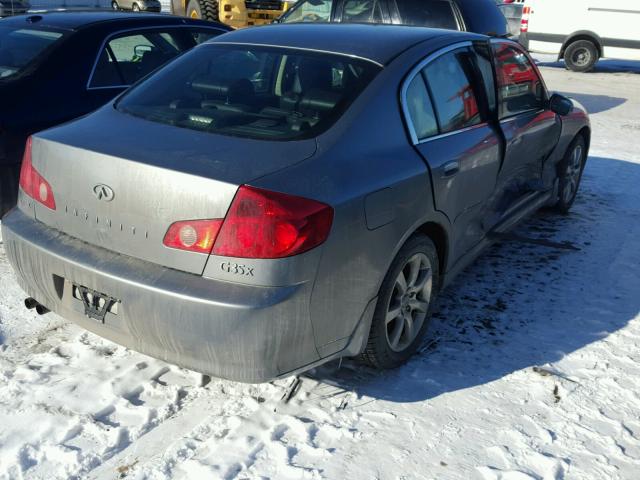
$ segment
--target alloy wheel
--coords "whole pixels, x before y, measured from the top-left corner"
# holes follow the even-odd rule
[[[574,150],[572,152],[568,162],[564,180],[563,199],[566,203],[571,202],[577,191],[582,171],[583,155],[583,146],[579,144],[575,146]]]
[[[386,334],[389,347],[396,352],[401,352],[411,345],[420,332],[428,311],[431,299],[433,280],[432,266],[428,257],[423,253],[415,253],[405,264],[396,279],[387,310],[386,319]]]

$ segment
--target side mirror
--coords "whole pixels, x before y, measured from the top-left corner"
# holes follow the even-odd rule
[[[549,100],[549,106],[550,110],[559,115],[564,116],[568,115],[573,109],[573,102],[568,98],[562,95],[556,93],[551,96]]]

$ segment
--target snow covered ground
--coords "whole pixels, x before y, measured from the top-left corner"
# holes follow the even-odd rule
[[[508,242],[493,247],[441,295],[431,332],[420,354],[402,369],[380,373],[348,362],[330,365],[302,378],[301,390],[288,403],[281,399],[292,379],[254,386],[207,378],[127,350],[88,333],[52,314],[40,318],[22,307],[23,294],[16,285],[0,244],[0,478],[189,479],[507,479],[640,479],[640,152],[640,79],[640,66],[605,62],[595,74],[573,74],[550,62],[543,69],[550,88],[578,97],[593,113],[593,145],[581,192],[571,216],[563,217],[542,212],[519,228],[518,234],[572,244],[578,251]]]

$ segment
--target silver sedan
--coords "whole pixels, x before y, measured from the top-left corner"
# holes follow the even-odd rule
[[[331,24],[327,25],[279,25],[235,31],[193,49],[91,116],[32,136],[27,143],[22,169],[18,206],[1,221],[7,254],[30,307],[44,313],[52,311],[120,344],[201,372],[247,382],[260,382],[305,370],[340,356],[357,356],[379,369],[395,367],[410,359],[424,337],[436,295],[487,246],[522,219],[546,205],[567,213],[576,196],[589,147],[590,125],[583,108],[568,98],[550,94],[528,55],[515,42],[472,34],[411,27]]]

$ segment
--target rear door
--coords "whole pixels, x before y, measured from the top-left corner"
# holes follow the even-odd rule
[[[481,240],[486,232],[483,227],[487,203],[494,194],[497,177],[501,162],[501,139],[497,124],[493,121],[495,98],[489,48],[486,44],[477,46],[467,42],[428,58],[414,73],[403,89],[404,106],[414,145],[430,168],[435,207],[448,217],[453,227],[453,260],[457,259]]]
[[[507,213],[510,207],[525,195],[533,193],[541,189],[541,177],[543,164],[555,147],[561,133],[561,120],[556,114],[547,108],[547,92],[540,75],[528,56],[521,47],[513,42],[493,40],[492,45],[494,55],[498,93],[498,111],[500,126],[504,136],[505,144],[504,160],[498,177],[497,192],[494,207],[498,219]]]

